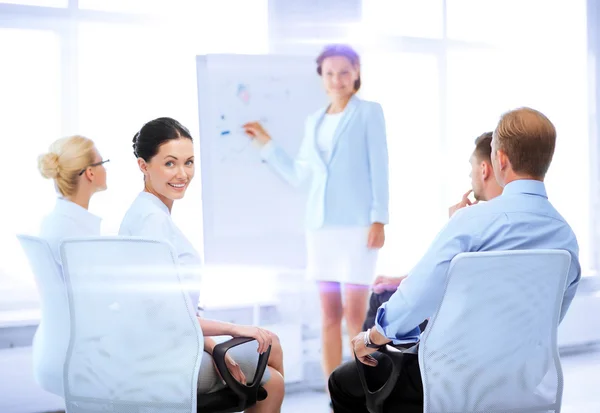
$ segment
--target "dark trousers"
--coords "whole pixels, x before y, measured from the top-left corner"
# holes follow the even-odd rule
[[[404,354],[403,367],[395,387],[390,396],[384,404],[384,413],[423,413],[423,392],[417,354]],[[340,365],[331,375],[329,379],[329,390],[334,412],[339,413],[367,413],[365,393],[358,372],[355,360]],[[371,390],[377,389],[383,385],[389,376],[391,369],[391,361],[378,353],[373,354],[380,361],[376,367],[365,366],[365,376]]]

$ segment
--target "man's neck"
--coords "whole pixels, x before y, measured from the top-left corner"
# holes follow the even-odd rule
[[[534,180],[542,182],[544,182],[544,179],[539,177],[535,177],[528,175],[520,175],[514,174],[510,177],[506,177],[504,180],[504,186],[505,186],[512,182],[520,180]]]
[[[491,188],[488,189],[485,194],[485,200],[488,201],[495,198],[503,193],[503,188],[496,184]]]

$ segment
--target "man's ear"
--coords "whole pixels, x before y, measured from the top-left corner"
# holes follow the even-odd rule
[[[493,171],[492,167],[490,163],[486,161],[482,161],[480,167],[481,171],[481,175],[484,182],[486,180],[491,176],[493,176]]]
[[[498,164],[498,165],[501,171],[505,170],[510,163],[510,162],[506,154],[501,150],[497,150],[497,155],[496,153]]]

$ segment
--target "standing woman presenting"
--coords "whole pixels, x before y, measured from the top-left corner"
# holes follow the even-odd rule
[[[362,100],[355,95],[361,86],[359,56],[351,47],[343,45],[329,45],[317,58],[317,72],[321,77],[330,102],[306,119],[303,142],[295,160],[284,152],[258,122],[244,124],[246,134],[261,144],[261,157],[275,172],[292,185],[298,186],[306,180],[310,182],[306,213],[308,277],[318,282],[322,312],[322,348],[325,378],[342,362],[341,321],[345,317],[349,338],[355,337],[361,330],[370,287],[374,277],[378,250],[384,245],[384,225],[388,223],[388,159],[384,115],[379,103]]]

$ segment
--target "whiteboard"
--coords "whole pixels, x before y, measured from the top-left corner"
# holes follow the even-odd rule
[[[306,188],[295,188],[286,183],[260,159],[258,146],[243,133],[242,124],[256,119],[261,122],[275,141],[291,156],[296,156],[304,133],[304,123],[307,116],[327,103],[313,57],[262,55],[207,55],[197,57],[198,108],[199,112],[203,223],[203,236],[204,258],[207,265],[241,265],[301,269],[305,267],[304,215],[306,199]]]

